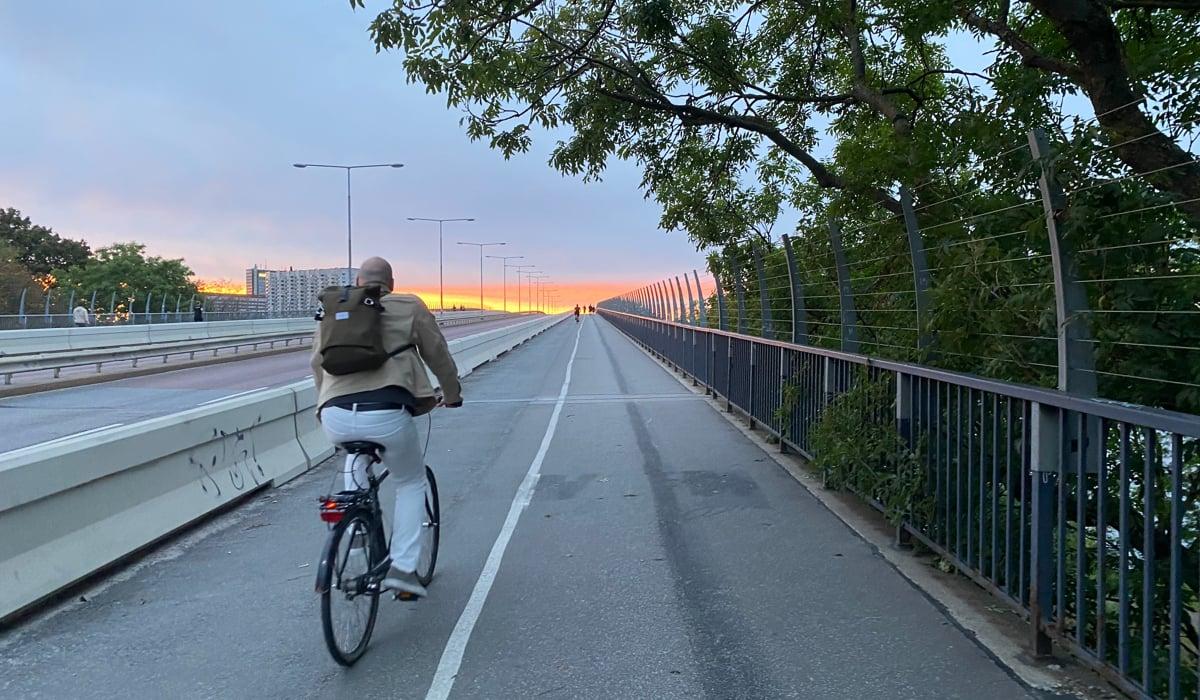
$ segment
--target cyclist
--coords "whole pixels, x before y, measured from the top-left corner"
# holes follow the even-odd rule
[[[380,457],[396,487],[390,554],[391,567],[382,587],[419,597],[427,594],[415,575],[419,559],[425,492],[424,460],[414,417],[430,412],[440,401],[426,373],[426,362],[440,383],[444,406],[454,408],[463,405],[456,364],[434,316],[416,295],[394,293],[393,269],[384,258],[372,257],[362,263],[356,282],[358,286],[379,285],[383,288],[381,321],[384,347],[399,350],[376,369],[333,375],[323,370],[318,328],[311,364],[318,394],[318,418],[334,445],[356,440],[375,442],[383,447]],[[348,455],[344,477],[347,491],[365,486],[366,460]]]
[[[578,323],[580,319],[581,307],[577,304],[574,308],[574,312],[575,320]]]

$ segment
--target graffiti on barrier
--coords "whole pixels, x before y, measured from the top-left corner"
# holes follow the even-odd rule
[[[200,471],[200,485],[203,492],[219,498],[223,495],[222,484],[228,481],[228,487],[238,492],[261,485],[265,479],[265,472],[257,457],[254,428],[263,423],[260,415],[251,425],[227,430],[214,427],[212,441],[196,448],[188,457],[189,464]]]

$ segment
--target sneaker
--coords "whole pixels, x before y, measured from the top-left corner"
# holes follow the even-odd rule
[[[403,572],[393,568],[389,573],[388,577],[383,580],[381,585],[383,589],[397,592],[401,598],[408,596],[415,598],[423,598],[427,596],[427,592],[424,586],[420,584],[414,572]]]

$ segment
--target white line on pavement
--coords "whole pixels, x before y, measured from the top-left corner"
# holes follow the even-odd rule
[[[243,391],[198,403],[197,406],[201,406],[222,401],[228,399],[241,396],[263,390],[267,388],[265,385],[254,389]]]
[[[470,597],[447,642],[425,700],[443,700],[448,697],[462,662],[463,656],[471,635],[496,576],[504,554],[521,514],[531,501],[534,488],[540,476],[540,469],[555,433],[559,417],[565,404],[573,367],[580,340],[581,325],[577,330],[574,346],[567,364],[563,383],[538,451],[516,493],[507,516],[495,541]]]

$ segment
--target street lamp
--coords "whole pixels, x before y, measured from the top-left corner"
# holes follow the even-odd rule
[[[347,263],[347,286],[354,284],[352,277],[352,270],[353,266],[352,255],[351,190],[351,171],[357,169],[386,167],[395,168],[402,168],[403,164],[398,163],[380,164],[346,165],[305,163],[294,163],[293,167],[304,169],[309,167],[343,169],[346,173],[347,195],[347,252],[348,256]]]
[[[520,278],[522,274],[525,274],[524,270],[536,268],[536,266],[531,264],[525,265],[505,265],[506,270],[509,269],[513,269],[517,270],[518,296],[518,314],[521,310],[521,282]]]
[[[437,222],[439,226],[439,288],[440,292],[439,311],[444,312],[444,286],[443,263],[444,257],[443,234],[443,224],[446,222],[473,222],[476,218],[436,218],[406,217],[408,221],[416,221]]]
[[[507,261],[514,259],[524,259],[524,256],[485,256],[491,259],[498,259],[502,260],[503,272],[503,311],[507,313],[506,282],[506,276],[507,270],[510,266]]]
[[[550,276],[543,272],[539,272],[529,276],[531,284],[530,291],[531,306],[534,301],[534,293],[535,295],[534,285],[536,285],[539,291],[543,280]],[[537,300],[540,311],[540,294]]]
[[[532,293],[532,276],[539,273],[534,266],[529,266],[533,269],[519,271],[518,276],[519,310],[520,308],[520,300],[522,292],[520,277],[524,275],[528,284],[529,295],[528,302],[526,306],[526,311],[532,311],[533,302]]]
[[[480,256],[480,312],[482,313],[484,309],[484,269],[483,265],[484,253],[484,248],[492,246],[505,246],[506,242],[492,242],[488,243],[464,242],[459,241],[457,245],[474,246],[478,247]]]

